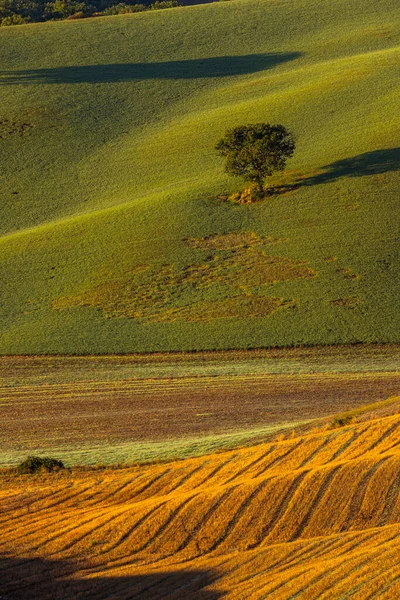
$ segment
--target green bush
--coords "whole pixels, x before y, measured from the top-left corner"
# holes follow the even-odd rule
[[[179,6],[179,2],[176,0],[156,0],[156,2],[152,4],[151,3],[150,9],[153,10],[172,8]]]
[[[333,429],[343,427],[352,423],[354,418],[350,415],[344,415],[335,417],[330,426]]]
[[[16,14],[12,14],[12,15],[4,17],[1,19],[0,24],[1,27],[5,26],[18,25],[26,24],[30,20],[28,16],[28,18],[24,18],[21,16]]]
[[[84,18],[94,16],[104,16],[131,13],[168,8],[179,6],[178,0],[157,0],[153,3],[149,0],[143,0],[143,3],[138,3],[138,0],[128,0],[125,2],[118,2],[118,0],[55,0],[51,1],[41,0],[0,0],[0,26],[4,26],[24,24],[28,22],[41,22],[51,20],[62,20],[66,19],[71,20]]]
[[[65,468],[63,462],[59,460],[49,457],[29,456],[17,466],[17,472],[20,474],[31,474],[43,471],[49,472],[56,471],[60,470]]]
[[[142,4],[138,4],[130,5],[123,3],[118,4],[110,7],[103,10],[99,15],[106,16],[121,14],[125,14],[137,12],[141,12],[147,10],[146,6]]]

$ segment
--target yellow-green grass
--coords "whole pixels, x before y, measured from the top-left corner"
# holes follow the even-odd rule
[[[285,433],[290,432],[297,427],[308,424],[312,420],[274,424],[264,427],[245,429],[235,432],[222,434],[204,435],[200,437],[179,438],[164,440],[160,442],[141,442],[115,443],[111,442],[96,446],[91,443],[83,444],[73,449],[64,445],[58,446],[53,446],[47,442],[37,448],[26,450],[12,450],[8,449],[0,451],[0,465],[15,466],[25,459],[28,455],[60,456],[65,466],[104,465],[123,465],[142,464],[181,459],[206,455],[213,452],[232,449],[238,447],[244,447],[258,440],[264,440],[276,433],[285,437]]]
[[[0,244],[2,299],[0,353],[98,353],[237,348],[315,344],[399,341],[398,197],[400,156],[399,75],[399,9],[397,1],[300,0],[295,2],[239,1],[77,22],[48,23],[0,30],[0,140],[2,233]],[[285,176],[274,178],[277,184],[289,186],[278,195],[250,206],[239,206],[217,198],[245,185],[227,176],[213,146],[229,126],[262,120],[282,123],[297,135],[297,150]],[[208,247],[199,243],[205,238],[243,232],[242,246]],[[255,282],[254,273],[265,261],[265,277]],[[256,246],[245,242],[255,238],[262,241]],[[307,276],[293,274],[300,267]]]

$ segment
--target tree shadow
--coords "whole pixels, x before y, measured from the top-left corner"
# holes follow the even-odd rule
[[[303,180],[301,185],[317,185],[326,183],[344,177],[360,177],[373,175],[400,170],[400,147],[397,148],[383,149],[361,154],[354,157],[338,161],[323,167],[324,172]]]
[[[255,54],[239,56],[225,56],[208,58],[152,63],[134,63],[72,66],[44,69],[13,71],[0,71],[0,85],[21,84],[66,84],[89,83],[107,83],[153,79],[182,79],[213,78],[248,74],[270,69],[278,65],[296,59],[302,55],[298,51],[289,53],[277,53]]]
[[[361,154],[351,158],[341,160],[322,167],[323,171],[315,175],[297,178],[292,182],[280,185],[274,185],[268,190],[267,195],[277,195],[287,193],[298,189],[305,186],[312,186],[325,184],[339,179],[345,177],[351,178],[368,176],[398,171],[400,170],[400,147],[395,148],[383,149]]]
[[[76,565],[65,561],[54,561],[37,558],[12,559],[8,557],[0,559],[0,600],[107,600],[111,598],[126,600],[145,600],[150,597],[155,600],[178,600],[183,598],[195,600],[217,600],[226,595],[221,592],[206,589],[212,582],[212,572],[203,570],[183,570],[167,572],[155,572],[144,575],[137,575],[114,577],[107,577],[81,578]],[[78,569],[83,569],[84,565],[80,564]]]

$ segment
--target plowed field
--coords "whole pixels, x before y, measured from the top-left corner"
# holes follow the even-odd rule
[[[285,440],[233,451],[158,465],[112,470],[75,471],[39,477],[2,475],[0,492],[1,546],[2,556],[0,593],[7,599],[76,600],[81,598],[129,600],[200,599],[228,598],[237,600],[270,598],[275,600],[351,598],[363,599],[394,599],[400,596],[400,415],[393,415],[337,429],[315,432]]]

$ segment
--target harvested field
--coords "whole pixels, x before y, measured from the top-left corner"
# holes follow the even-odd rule
[[[29,452],[56,452],[71,464],[106,462],[131,462],[198,454],[274,434],[280,429],[290,428],[400,394],[400,374],[396,371],[399,355],[398,348],[356,348],[350,349],[309,349],[286,351],[257,351],[253,353],[224,353],[191,355],[114,357],[25,357],[3,358],[1,362],[0,412],[2,425],[0,433],[0,464],[12,464],[21,459]],[[363,372],[373,364],[376,372]]]
[[[222,598],[237,600],[270,598],[275,600],[351,598],[362,600],[379,598],[391,600],[399,597],[400,566],[399,557],[400,527],[400,418],[398,414],[334,430],[310,433],[282,441],[173,463],[112,470],[78,470],[50,475],[18,477],[4,473],[0,476],[0,550],[2,554],[0,595],[17,600],[141,599],[146,600],[176,599],[211,600]]]

